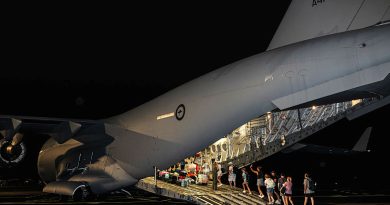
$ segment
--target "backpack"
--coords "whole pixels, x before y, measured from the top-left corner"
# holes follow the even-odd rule
[[[225,168],[221,167],[221,172],[224,173],[225,173],[226,169],[225,171]]]
[[[309,190],[314,191],[316,190],[316,184],[312,179],[308,179],[309,183],[309,187],[308,185]]]
[[[283,185],[280,189],[280,193],[283,195],[285,195],[286,189],[285,185],[284,187]]]
[[[239,169],[235,166],[233,166],[233,173],[238,173],[239,171]]]
[[[271,182],[270,183],[270,187],[274,188],[275,187],[275,183],[272,179],[267,181]]]

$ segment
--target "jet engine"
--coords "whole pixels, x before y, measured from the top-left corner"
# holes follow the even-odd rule
[[[26,156],[26,147],[23,141],[22,140],[23,136],[21,133],[17,133],[12,139],[13,140],[8,140],[5,138],[0,139],[0,167],[4,167],[11,168],[21,163],[22,161]]]

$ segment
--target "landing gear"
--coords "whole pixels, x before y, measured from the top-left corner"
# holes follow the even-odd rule
[[[88,187],[84,185],[79,187],[75,190],[73,195],[72,198],[75,201],[85,201],[90,199],[91,195],[91,193]]]

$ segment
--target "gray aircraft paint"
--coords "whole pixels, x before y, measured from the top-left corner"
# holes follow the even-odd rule
[[[142,177],[151,175],[153,171],[152,165],[165,168],[179,160],[192,155],[251,119],[279,107],[283,109],[376,82],[383,80],[390,72],[390,25],[383,25],[327,36],[306,41],[276,49],[244,59],[198,78],[130,111],[106,120],[108,124],[114,124],[140,134],[119,134],[115,141],[119,149],[124,149],[132,143],[126,141],[134,137],[140,146],[132,146],[132,153],[142,156],[143,163],[138,163],[141,167],[133,166],[133,161],[121,160],[122,165],[128,171]],[[159,115],[175,112],[180,103],[185,105],[185,115],[182,120],[177,120],[174,116],[156,120]],[[111,154],[115,158],[120,157],[128,152],[121,154]],[[155,143],[161,143],[161,146],[154,146]],[[147,160],[155,162],[150,164]]]

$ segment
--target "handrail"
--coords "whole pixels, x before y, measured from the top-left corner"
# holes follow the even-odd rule
[[[205,153],[206,157],[210,158],[219,154],[224,162],[234,161],[240,164],[244,164],[249,161],[262,159],[273,154],[284,148],[281,145],[281,139],[284,135],[284,142],[287,146],[292,144],[292,139],[300,140],[329,125],[343,118],[347,112],[363,107],[373,102],[373,99],[363,99],[360,103],[355,106],[352,106],[352,101],[318,106],[313,109],[313,107],[303,108],[300,109],[302,125],[302,131],[299,132],[301,128],[299,124],[298,113],[298,109],[277,112],[272,114],[273,125],[264,127],[264,123],[266,122],[265,115],[252,120],[235,130],[241,129],[245,129],[244,136],[241,135],[239,140],[234,132],[226,135],[226,150],[222,150],[218,153]],[[266,130],[271,126],[271,130],[268,134]],[[263,124],[260,123],[263,117]],[[328,121],[331,123],[324,123]]]

